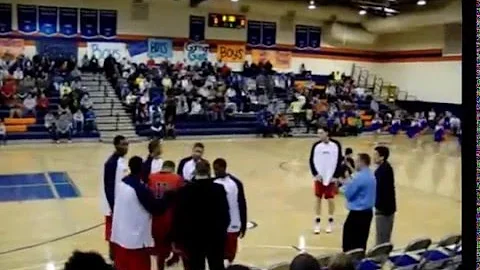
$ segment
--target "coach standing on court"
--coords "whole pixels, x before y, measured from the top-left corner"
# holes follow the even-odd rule
[[[396,199],[394,177],[394,172],[388,160],[390,152],[388,148],[384,146],[379,146],[375,148],[374,157],[374,161],[378,166],[375,172],[375,176],[377,181],[376,198],[375,208],[376,208],[375,214],[376,228],[376,245],[389,242],[390,243],[394,220],[394,215],[396,211]]]
[[[376,188],[376,182],[374,174],[369,168],[371,161],[370,156],[364,153],[360,153],[356,162],[357,166],[357,172],[353,175],[351,179],[346,181],[343,188],[346,199],[349,212],[343,228],[343,242],[342,247],[344,252],[360,248],[365,251],[369,234],[371,222],[373,217],[373,208],[375,204]]]

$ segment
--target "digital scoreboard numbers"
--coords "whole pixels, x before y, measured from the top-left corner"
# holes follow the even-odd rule
[[[246,24],[246,17],[242,15],[223,14],[211,13],[209,15],[208,23],[209,27],[214,27],[227,28],[238,29],[245,28]]]

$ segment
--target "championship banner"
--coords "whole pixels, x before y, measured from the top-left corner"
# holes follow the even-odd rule
[[[22,39],[2,39],[4,38],[0,39],[0,57],[3,57],[2,58],[6,56],[14,58],[24,53],[24,40]]]
[[[99,10],[99,35],[104,38],[114,38],[117,34],[117,11],[115,10]]]
[[[184,47],[184,56],[187,62],[187,63],[194,64],[199,64],[205,61],[208,61],[209,46],[208,44],[198,43],[186,43]]]
[[[148,57],[155,58],[164,58],[168,59],[173,58],[173,45],[172,40],[164,39],[156,39],[150,38],[152,39],[148,39],[148,54],[147,52]]]
[[[62,36],[67,37],[73,37],[77,35],[78,29],[78,9],[76,8],[60,7],[59,10],[59,32]]]
[[[39,32],[47,36],[53,35],[57,33],[58,9],[58,7],[44,6],[39,6],[38,9],[38,20]]]
[[[0,3],[0,35],[3,35],[10,34],[12,30],[12,4],[10,4]]]
[[[240,62],[240,63],[245,61],[246,49],[245,45],[218,45],[217,48],[217,60],[220,60],[225,63],[228,62],[237,63],[235,62]]]
[[[274,68],[287,69],[289,69],[291,64],[292,52],[282,51],[260,50],[252,50],[251,53],[252,62],[257,64],[260,63],[264,63],[268,61],[271,63]]]
[[[84,8],[80,9],[80,32],[83,38],[93,38],[97,37],[98,33],[98,10],[94,9],[82,9]]]
[[[126,44],[125,43],[111,42],[87,42],[87,54],[90,59],[94,55],[98,59],[101,66],[103,66],[103,62],[105,58],[109,55],[111,55],[118,61],[124,57],[128,57],[129,55]]]
[[[17,23],[18,31],[23,34],[32,34],[36,32],[37,32],[37,6],[33,5],[22,5],[18,4],[17,7]]]

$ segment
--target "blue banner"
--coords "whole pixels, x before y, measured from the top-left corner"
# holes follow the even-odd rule
[[[305,49],[309,46],[308,37],[309,27],[304,25],[296,25],[295,30],[295,47],[299,49]]]
[[[273,46],[276,44],[276,23],[274,22],[262,22],[262,40],[261,44],[268,47]]]
[[[83,38],[93,38],[97,37],[98,33],[98,10],[94,9],[82,9],[84,8],[80,9],[80,32]]]
[[[75,36],[78,32],[78,9],[74,8],[60,7],[59,10],[59,33],[64,36],[67,37],[71,37]]]
[[[189,38],[190,40],[195,42],[204,41],[205,39],[205,17],[201,16],[195,16],[191,15],[190,18]]]
[[[129,53],[130,56],[133,57],[148,52],[148,41],[138,41],[136,42],[132,42],[127,44],[127,49]]]
[[[262,30],[262,22],[256,21],[250,21],[249,19],[247,27],[247,44],[251,46],[257,46],[261,44]]]
[[[321,29],[320,27],[310,26],[309,29],[309,35],[308,40],[309,38],[308,46],[312,49],[319,49],[321,45]]]
[[[18,4],[17,7],[17,17],[18,31],[24,34],[31,34],[37,32],[37,6],[33,5],[24,5]]]
[[[73,57],[78,58],[78,47],[76,42],[72,40],[50,39],[41,39],[36,41],[37,53],[41,55],[47,55],[51,58],[69,57]]]
[[[105,38],[113,38],[116,36],[117,32],[117,11],[115,10],[100,10],[99,13],[99,35]]]
[[[208,44],[198,43],[186,43],[184,47],[184,55],[188,64],[200,64],[203,62],[208,61],[209,46]]]
[[[155,58],[166,58],[168,59],[173,57],[173,44],[171,40],[165,39],[148,39],[148,57]]]
[[[43,6],[39,6],[38,9],[38,21],[39,29],[40,33],[41,33],[45,35],[53,35],[57,33],[57,27],[58,9],[57,7]]]
[[[11,33],[12,29],[12,4],[10,4],[0,3],[0,35],[3,35]]]

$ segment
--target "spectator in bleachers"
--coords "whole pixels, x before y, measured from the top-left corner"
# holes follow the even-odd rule
[[[302,121],[303,123],[303,106],[305,105],[306,101],[306,100],[305,96],[301,95],[297,97],[297,100],[292,102],[289,109],[292,113],[293,114],[295,126],[298,126]]]
[[[52,138],[52,139],[56,141],[56,115],[54,112],[50,111],[48,111],[44,118],[44,125],[46,129],[49,133]]]
[[[275,129],[278,136],[281,137],[288,137],[290,132],[290,129],[288,125],[288,120],[285,114],[281,113],[278,113],[275,117],[274,121],[275,125]]]
[[[83,132],[84,122],[84,116],[81,110],[77,110],[73,115],[73,128],[74,134],[82,133]]]
[[[23,116],[29,116],[34,115],[32,116],[36,117],[36,113],[37,101],[35,97],[31,94],[27,94],[29,95],[24,99],[23,104],[24,109],[23,114]]]
[[[84,113],[84,129],[87,133],[88,132],[96,131],[97,129],[95,119],[96,121],[96,116],[93,110],[91,108]]]
[[[0,121],[0,143],[1,141],[3,145],[6,145],[7,139],[7,132],[6,127],[3,121],[2,120],[1,118]]]
[[[23,104],[20,98],[19,99],[17,95],[15,95],[12,99],[11,98],[7,104],[8,105],[10,109],[9,116],[11,118],[21,118],[23,115]]]
[[[71,142],[71,138],[72,120],[72,114],[68,111],[64,111],[62,112],[61,112],[56,122],[57,134],[57,143],[59,142],[58,139],[64,138],[68,139],[69,142]]]
[[[92,109],[93,105],[93,103],[91,99],[89,94],[85,92],[81,99],[80,104],[81,105],[81,109],[84,111]]]
[[[13,74],[13,78],[17,80],[22,80],[24,77],[23,71],[22,71],[21,67],[17,67],[14,72]]]

